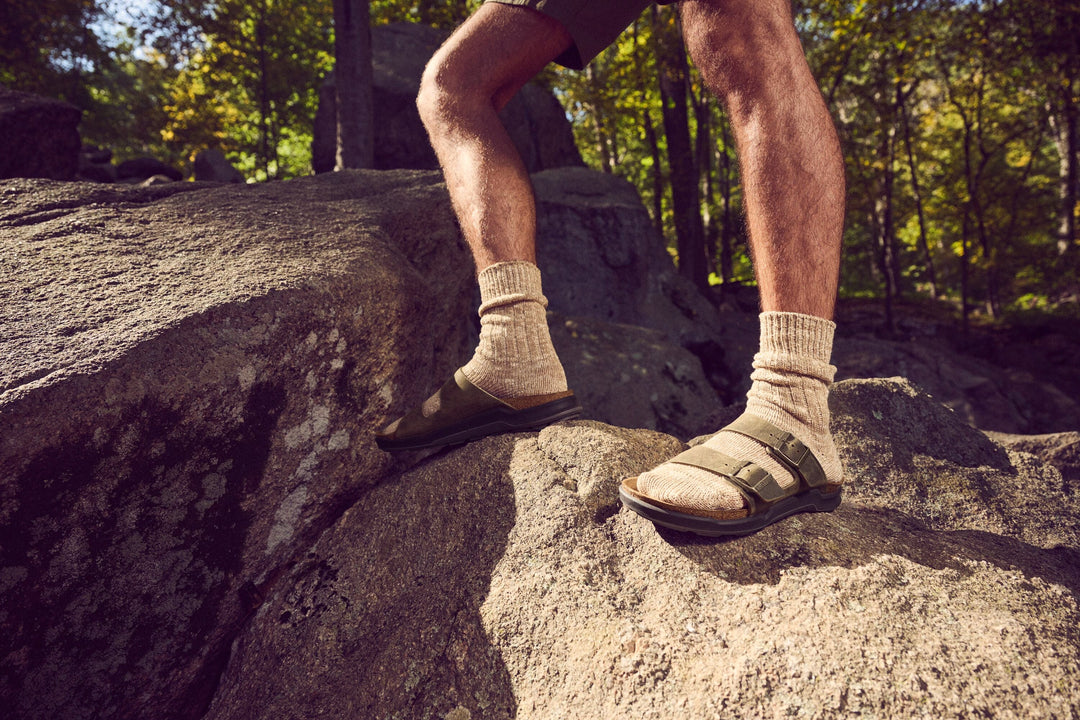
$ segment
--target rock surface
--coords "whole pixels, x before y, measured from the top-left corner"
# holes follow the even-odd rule
[[[84,144],[81,148],[79,155],[77,179],[95,182],[111,183],[117,180],[116,166],[112,164],[112,151],[97,146]]]
[[[418,169],[435,169],[439,167],[416,108],[416,99],[425,65],[446,38],[447,32],[415,23],[396,23],[372,27],[375,168],[383,169],[405,168]],[[530,83],[520,91],[500,114],[530,173],[560,166],[584,164],[575,144],[571,127],[562,108],[550,92]],[[336,134],[334,78],[331,74],[320,90],[319,108],[315,119],[312,149],[314,170],[318,173],[332,171],[335,165]]]
[[[613,324],[585,317],[568,318],[556,313],[548,313],[553,342],[566,371],[568,382],[584,408],[583,417],[623,427],[659,430],[683,439],[715,430],[721,426],[716,417],[716,410],[723,404],[708,381],[697,357],[682,347],[674,344],[661,332],[631,325]]]
[[[533,174],[538,207],[537,264],[545,271],[544,288],[551,309],[570,316],[585,316],[609,322],[636,325],[661,331],[671,343],[686,348],[698,357],[708,378],[724,404],[739,401],[747,390],[752,357],[758,342],[757,318],[728,309],[719,311],[686,280],[679,276],[634,188],[626,181],[611,175],[582,168],[560,168]]]
[[[832,717],[867,713],[880,717],[1070,717],[1079,711],[1078,622],[1080,496],[1049,487],[1042,498],[1061,507],[1068,520],[1056,529],[1000,486],[1045,486],[1045,468],[1012,457],[992,443],[962,448],[909,432],[930,417],[947,423],[931,429],[960,436],[970,431],[959,418],[899,381],[850,381],[835,388],[842,453],[849,472],[849,500],[834,514],[791,518],[748,538],[717,542],[660,530],[618,506],[616,485],[681,448],[670,436],[577,421],[528,435],[493,438],[436,456],[379,486],[346,513],[268,597],[239,642],[208,717],[350,716],[427,718]],[[934,469],[937,483],[923,507],[914,499],[893,508],[862,499],[880,496],[882,484],[901,496],[913,473],[882,478],[875,463],[877,449],[896,440],[893,422],[915,465]],[[983,498],[983,508],[969,503],[970,483],[979,475],[998,491]],[[946,498],[961,502],[948,517],[932,512]]]
[[[0,182],[0,656],[0,704],[18,718],[380,717],[427,718],[914,716],[1072,717],[1079,713],[1080,500],[1077,485],[1027,453],[1005,449],[906,380],[849,380],[833,389],[834,429],[847,474],[846,501],[835,514],[793,517],[748,538],[708,541],[660,530],[618,506],[617,484],[685,447],[670,434],[578,421],[431,454],[388,456],[375,450],[370,432],[421,399],[469,355],[473,272],[436,173],[346,172],[260,186],[176,184],[147,188],[27,180]],[[752,332],[752,317],[731,331],[671,277],[633,221],[640,207],[604,176],[571,171],[538,178],[548,237],[567,240],[542,262],[566,261],[566,280],[583,279],[569,248],[599,259],[597,277],[631,304],[605,318],[600,296],[568,296],[557,278],[546,291],[599,314],[551,315],[556,342],[603,409],[686,435],[712,399],[701,362],[685,348],[695,319],[720,342]],[[585,244],[587,229],[629,238],[626,245]],[[654,329],[626,326],[621,312]]]
[[[375,450],[370,432],[423,397],[424,388],[450,372],[470,349],[465,325],[439,319],[471,314],[472,271],[436,173],[346,173],[257,186],[170,185],[146,189],[22,180],[0,186],[4,249],[0,292],[0,427],[0,644],[0,703],[22,717],[198,717],[209,700],[230,643],[267,584],[367,487],[393,467],[393,459]]]
[[[1080,547],[1080,488],[1066,482],[1055,468],[1038,461],[1030,454],[1014,452],[992,441],[986,434],[968,425],[962,416],[948,409],[906,380],[897,378],[849,381],[838,384],[830,396],[834,436],[840,446],[846,474],[853,479],[849,498],[903,512],[934,530],[977,530],[1015,538],[1040,547]]]
[[[80,140],[77,127],[81,119],[81,111],[68,103],[8,89],[0,85],[0,178],[47,178],[65,180],[74,177],[79,165]]]
[[[1034,455],[1044,462],[1057,468],[1065,480],[1075,485],[1080,485],[1080,432],[1067,432],[1036,435],[1020,435],[992,432],[986,432],[991,439],[1013,450]]]
[[[139,183],[159,175],[169,181],[180,181],[183,177],[182,172],[153,157],[138,157],[121,162],[116,168],[117,179],[124,182]]]
[[[978,358],[958,353],[933,337],[919,337],[901,342],[863,336],[837,338],[832,361],[838,367],[838,379],[904,376],[961,415],[969,424],[987,430],[1020,434],[1032,434],[1071,430],[1080,427],[1080,398],[1068,396],[1054,384],[1027,371],[998,367]]]
[[[216,149],[202,150],[196,156],[193,163],[194,179],[197,181],[235,183],[243,183],[244,179],[240,171],[232,165],[221,151]]]

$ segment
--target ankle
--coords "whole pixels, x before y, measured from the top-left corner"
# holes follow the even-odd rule
[[[830,364],[835,325],[831,320],[793,313],[768,312],[761,314],[761,346],[754,359],[753,384],[747,396],[746,412],[759,417],[796,436],[809,447],[821,463],[830,481],[839,482],[843,472],[831,433],[828,400],[829,388],[835,376],[836,368]]]
[[[480,341],[473,358],[462,369],[469,381],[494,396],[504,399],[559,393],[567,390],[566,376],[550,339],[545,309],[547,302],[542,293],[540,271],[534,264],[523,261],[495,264],[484,269],[478,277],[481,293],[480,317],[481,321]]]

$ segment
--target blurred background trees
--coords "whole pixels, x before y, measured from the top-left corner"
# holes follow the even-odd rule
[[[848,205],[841,295],[879,299],[891,325],[895,303],[926,299],[954,307],[958,318],[994,318],[1036,309],[1076,315],[1080,306],[1080,0],[794,0],[795,22],[838,128],[847,161]],[[320,84],[334,65],[334,3],[330,0],[145,0],[121,5],[110,0],[6,0],[0,8],[0,84],[68,100],[85,110],[81,131],[86,142],[110,147],[119,158],[150,154],[183,166],[202,148],[221,148],[251,181],[309,174],[312,125]],[[591,167],[626,178],[637,187],[687,278],[718,290],[752,282],[742,218],[738,169],[725,112],[704,89],[681,44],[676,10],[652,7],[616,43],[581,73],[551,67],[540,78],[563,103],[583,156]],[[370,23],[417,22],[450,30],[476,8],[478,0],[370,0]]]

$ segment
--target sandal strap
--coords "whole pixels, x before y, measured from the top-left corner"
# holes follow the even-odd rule
[[[790,433],[782,430],[770,422],[753,415],[743,414],[723,429],[749,437],[765,445],[771,455],[791,470],[803,483],[812,488],[819,488],[827,483],[826,475],[820,463],[806,444]]]
[[[758,500],[770,503],[781,499],[790,493],[784,490],[770,473],[754,463],[735,459],[725,454],[702,445],[690,448],[668,461],[707,470],[720,476],[735,486],[748,503],[750,512],[754,512]]]

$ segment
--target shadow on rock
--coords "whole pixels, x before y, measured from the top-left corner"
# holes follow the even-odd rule
[[[334,717],[381,717],[442,718],[448,716],[506,718],[515,717],[515,701],[508,671],[481,626],[479,608],[486,598],[494,567],[504,553],[516,513],[514,489],[507,477],[513,443],[489,440],[477,442],[451,453],[439,453],[375,489],[349,509],[277,586],[238,643],[207,718]]]
[[[925,456],[940,459],[962,468],[988,467],[1005,471],[1011,470],[1011,462],[1005,449],[977,429],[966,424],[955,414],[916,386],[901,378],[844,381],[835,385],[830,397],[830,407],[834,416],[833,431],[840,446],[849,445],[845,454],[846,467],[852,458],[868,465],[887,464],[895,472],[918,476],[921,469],[916,457]]]
[[[970,573],[971,563],[988,563],[1005,570],[1016,571],[1067,587],[1080,599],[1080,551],[1067,547],[1044,549],[1016,539],[978,530],[941,531],[929,529],[917,520],[898,511],[846,503],[833,513],[791,517],[750,536],[724,539],[703,537],[657,527],[659,534],[678,551],[702,567],[726,580],[743,584],[777,584],[786,571],[796,568],[839,567],[849,569],[873,563],[879,556],[897,556],[934,570],[951,569],[965,576]]]
[[[6,535],[0,549],[3,647],[0,671],[29,666],[16,683],[0,690],[20,717],[86,717],[144,703],[135,684],[109,686],[103,670],[137,677],[143,664],[156,660],[159,680],[181,682],[193,665],[201,668],[189,683],[193,706],[208,702],[229,648],[217,624],[236,625],[244,615],[226,581],[238,573],[239,549],[252,519],[239,500],[256,489],[269,455],[272,432],[285,400],[281,387],[257,383],[248,394],[242,414],[220,437],[212,438],[204,426],[185,426],[176,412],[148,397],[128,410],[112,435],[103,428],[46,448],[32,458],[10,488],[0,518]]]

